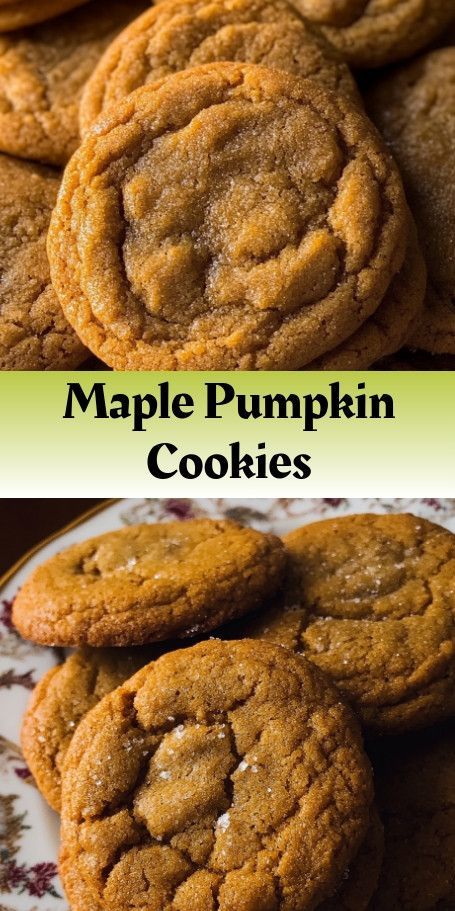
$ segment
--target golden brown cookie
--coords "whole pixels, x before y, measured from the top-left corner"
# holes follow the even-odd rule
[[[80,97],[83,87],[103,52],[120,29],[148,5],[142,1],[116,0],[107,4],[102,0],[93,0],[83,7],[51,21],[13,34],[0,36],[0,149],[13,155],[56,165],[64,165],[79,144],[78,118]]]
[[[370,92],[367,99],[370,112],[394,153],[402,172],[410,205],[415,216],[428,269],[429,278],[425,312],[409,341],[410,345],[436,353],[455,353],[455,58],[455,47],[432,52],[381,80]]]
[[[377,887],[383,859],[384,849],[384,830],[377,809],[373,805],[370,815],[370,823],[366,837],[360,848],[358,855],[345,872],[342,886],[338,890],[333,897],[328,899],[318,906],[317,911],[367,911],[370,907],[370,901]]]
[[[75,652],[63,663],[49,670],[35,688],[22,724],[21,741],[24,757],[43,796],[58,813],[61,808],[61,774],[66,754],[77,726],[85,715],[106,695],[134,674],[154,657],[152,647],[132,649],[85,649]]]
[[[87,357],[87,352],[66,320],[51,284],[46,247],[46,237],[51,214],[57,195],[60,179],[57,173],[49,169],[0,154],[0,370],[53,370],[74,368]]]
[[[282,580],[284,568],[284,549],[279,538],[223,520],[197,519],[163,524],[129,526],[71,546],[35,569],[19,591],[13,606],[13,621],[24,637],[43,644],[104,646],[135,645],[176,637],[188,637],[214,629],[227,619],[242,615],[260,604],[270,590],[276,592]]]
[[[452,714],[455,708],[455,535],[426,520],[409,515],[351,515],[315,523],[295,530],[284,538],[290,561],[290,578],[281,603],[242,626],[245,636],[265,638],[303,654],[328,674],[355,707],[365,725],[384,732],[409,730],[426,726]]]
[[[356,370],[368,368],[378,359],[396,352],[404,343],[409,335],[410,329],[421,315],[426,288],[426,269],[416,234],[415,226],[412,221],[406,257],[402,268],[391,284],[381,304],[372,316],[350,337],[338,347],[313,363],[306,369],[345,370]]]
[[[426,733],[425,738],[402,741],[382,747],[376,761],[376,783],[385,832],[385,858],[377,892],[370,906],[372,911],[453,911],[455,892],[455,737],[453,729],[447,732]]]
[[[294,4],[301,13],[320,26],[324,35],[351,65],[361,67],[376,67],[409,57],[433,41],[455,18],[455,8],[452,0],[293,0]]]
[[[315,908],[339,883],[347,864],[356,854],[367,829],[372,792],[370,772],[355,719],[326,678],[308,662],[268,643],[210,640],[187,650],[172,652],[154,662],[105,699],[81,722],[66,758],[63,787],[61,875],[73,911],[121,911],[142,907],[170,910],[241,911],[303,911]]]
[[[347,66],[341,62],[337,54],[313,26],[304,22],[290,5],[282,0],[167,0],[146,12],[121,33],[108,49],[86,86],[81,105],[80,117],[82,134],[109,108],[134,90],[155,80],[192,66],[220,61],[234,61],[261,64],[286,70],[294,74],[316,78],[333,90],[342,90],[359,101],[358,90]]]
[[[1,0],[0,5],[0,32],[12,31],[18,29],[40,22],[50,19],[87,2],[87,0]]]
[[[53,219],[48,244],[54,285],[70,322],[95,354],[115,369],[292,369],[304,366],[348,337],[376,310],[405,258],[408,216],[399,173],[363,112],[343,95],[333,95],[314,82],[255,65],[218,63],[181,72],[132,93],[91,130],[68,166]]]

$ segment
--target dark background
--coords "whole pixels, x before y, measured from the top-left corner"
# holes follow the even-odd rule
[[[1,499],[0,504],[0,575],[8,570],[25,552],[48,536],[60,529],[80,515],[103,501],[94,499]]]

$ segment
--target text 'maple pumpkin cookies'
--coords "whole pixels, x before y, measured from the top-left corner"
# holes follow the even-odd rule
[[[49,222],[56,199],[60,180],[58,175],[51,169],[28,163],[0,154],[0,261],[2,265],[0,291],[0,370],[46,370],[71,369],[77,366],[86,358],[88,353],[67,321],[52,287],[46,250],[46,239]]]
[[[453,726],[448,730],[429,732],[419,738],[399,738],[398,743],[388,743],[377,748],[374,762],[376,787],[385,835],[385,855],[377,891],[369,907],[371,911],[451,911],[455,906],[455,734]]]
[[[238,616],[260,605],[270,590],[277,592],[284,573],[284,549],[279,538],[240,526],[230,521],[198,519],[184,522],[131,526],[90,539],[66,549],[35,569],[20,590],[13,605],[13,621],[22,635],[40,644],[110,646],[146,644],[158,640],[193,636],[214,629],[227,619]]]
[[[391,148],[402,173],[410,205],[416,220],[428,269],[428,286],[424,314],[408,340],[411,345],[438,354],[455,354],[455,48],[446,48],[432,52],[382,78],[367,96],[368,106],[372,116]]]
[[[106,695],[134,674],[154,657],[151,646],[133,649],[83,649],[74,653],[63,663],[49,670],[36,686],[23,719],[21,741],[24,757],[39,789],[49,804],[59,813],[61,806],[61,777],[64,760],[72,738],[81,719]]]
[[[342,95],[335,96],[314,82],[255,65],[217,63],[177,73],[160,82],[138,89],[93,127],[68,165],[51,226],[48,245],[53,282],[67,316],[84,342],[104,361],[116,369],[298,369],[342,343],[377,309],[403,263],[409,231],[409,218],[399,174],[378,136],[358,107]]]
[[[67,14],[31,28],[0,36],[0,150],[14,155],[55,165],[64,165],[79,144],[79,102],[83,87],[96,65],[103,52],[120,29],[146,7],[146,2],[122,0],[106,3],[102,0],[92,0],[88,4]]]
[[[341,53],[348,62],[357,67],[378,67],[410,56],[433,41],[455,18],[455,8],[452,0],[293,0],[294,5],[306,17],[319,25],[324,35]]]
[[[88,0],[0,0],[0,31],[11,31],[53,18],[76,7],[84,5]]]
[[[128,911],[139,906],[167,911],[248,909],[252,911],[302,911],[316,908],[341,880],[346,866],[354,858],[367,831],[372,790],[371,775],[355,719],[325,677],[307,661],[267,643],[207,641],[188,650],[172,652],[148,666],[98,704],[79,726],[67,755],[63,781],[61,876],[73,911]]]
[[[301,653],[327,673],[355,707],[365,725],[383,732],[405,731],[429,725],[451,715],[455,709],[455,535],[428,521],[409,515],[358,515],[310,524],[288,534],[284,539],[290,562],[290,577],[282,603],[245,624],[245,635],[269,639]]]
[[[136,89],[163,77],[192,66],[220,61],[255,63],[283,69],[296,75],[315,78],[335,91],[342,91],[360,102],[360,97],[354,80],[348,68],[321,35],[318,29],[303,21],[291,5],[280,0],[167,0],[148,10],[127,27],[109,47],[87,84],[81,104],[80,121],[83,134],[112,106]]]

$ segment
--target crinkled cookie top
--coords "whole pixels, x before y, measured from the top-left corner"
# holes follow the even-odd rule
[[[219,61],[247,62],[276,67],[301,76],[316,78],[334,91],[342,91],[359,101],[358,90],[349,69],[316,26],[302,20],[294,7],[281,0],[167,0],[151,8],[127,27],[109,47],[86,86],[81,105],[80,119],[83,134],[113,105],[137,88],[178,71],[197,65]]]
[[[382,66],[410,56],[432,42],[455,18],[455,8],[451,0],[293,0],[293,4],[305,16],[319,24],[325,36],[341,53],[345,59],[355,66],[368,67]]]
[[[165,911],[248,909],[254,911],[302,911],[315,908],[338,884],[349,861],[356,854],[368,826],[372,779],[355,720],[323,675],[304,660],[266,643],[211,640],[187,650],[170,653],[147,667],[105,699],[81,723],[68,753],[64,774],[61,874],[73,911],[126,911],[140,907]]]
[[[79,143],[78,114],[82,90],[103,52],[121,28],[146,6],[146,2],[122,0],[106,3],[102,0],[93,1],[66,15],[28,29],[0,36],[0,149],[10,154],[54,165],[65,165]]]
[[[48,246],[53,282],[69,320],[92,350],[116,369],[289,369],[301,367],[347,338],[375,311],[403,262],[407,238],[407,212],[401,181],[394,163],[364,114],[344,96],[330,94],[315,82],[254,65],[217,63],[181,72],[133,92],[91,130],[67,168],[51,227]]]
[[[80,649],[61,664],[49,670],[36,686],[23,720],[21,734],[21,743],[25,759],[41,792],[53,808],[59,812],[61,808],[61,774],[64,761],[70,742],[81,719],[106,695],[130,677],[154,657],[151,647],[131,649]]]
[[[455,535],[428,521],[409,515],[358,515],[310,524],[292,532],[283,539],[290,557],[291,577],[282,603],[245,626],[245,635],[264,637],[302,653],[328,674],[355,706],[365,724],[381,730],[404,730],[425,726],[450,715],[455,710]]]
[[[0,260],[1,264],[0,307],[0,370],[24,370],[71,369],[81,363],[88,354],[67,321],[52,287],[46,250],[46,237],[52,210],[55,204],[60,180],[58,174],[50,169],[17,160],[0,154]]]
[[[284,570],[284,549],[279,538],[223,520],[197,519],[183,522],[131,526],[73,545],[36,568],[18,593],[13,606],[13,619],[22,636],[44,644],[108,646],[145,644],[157,640],[195,635],[215,628],[227,619],[238,616],[260,605],[269,592],[276,592],[281,583]]]
[[[413,345],[435,353],[455,353],[455,48],[451,47],[431,52],[378,81],[367,97],[369,111],[391,148],[402,173],[410,205],[415,216],[428,269],[429,280],[425,313],[412,338]]]

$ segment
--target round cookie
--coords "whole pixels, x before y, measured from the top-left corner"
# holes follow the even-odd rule
[[[101,0],[93,0],[88,5],[44,24],[8,35],[0,35],[0,150],[11,154],[55,165],[64,165],[79,145],[78,115],[81,92],[103,52],[120,29],[144,9],[145,3],[116,0],[108,4]]]
[[[405,258],[408,218],[401,181],[394,164],[365,115],[341,93],[337,97],[314,82],[255,65],[218,63],[183,71],[130,94],[88,133],[66,170],[47,244],[54,285],[68,318],[88,347],[106,363],[117,369],[298,369],[347,339],[376,309]]]
[[[136,649],[85,649],[75,652],[63,663],[49,670],[36,686],[23,720],[21,738],[23,754],[39,789],[52,808],[59,812],[61,808],[61,774],[66,754],[77,726],[85,715],[106,695],[134,674],[154,657],[152,649],[148,647]]]
[[[359,853],[345,873],[342,885],[332,898],[328,899],[318,906],[317,911],[367,911],[370,907],[370,901],[377,887],[382,865],[384,850],[384,830],[377,809],[373,805],[370,815],[370,823],[366,837],[360,848]]]
[[[409,515],[350,515],[308,525],[293,531],[284,538],[290,562],[290,578],[281,603],[241,627],[246,636],[268,639],[303,654],[328,674],[354,706],[365,725],[383,732],[397,732],[427,726],[455,712],[455,535],[426,520]]]
[[[71,369],[79,365],[87,356],[87,352],[68,323],[52,287],[46,250],[46,236],[60,181],[59,176],[49,169],[0,154],[0,259],[2,279],[0,289],[0,370],[46,370]]]
[[[76,7],[85,4],[88,0],[10,0],[3,0],[0,3],[0,32],[13,31],[55,17]]]
[[[372,911],[452,911],[455,894],[455,734],[453,729],[447,732],[427,733],[424,741],[410,740],[396,745],[388,744],[376,762],[376,783],[385,832],[385,857],[378,888],[370,907]]]
[[[327,679],[308,662],[267,643],[210,640],[186,650],[170,653],[147,667],[101,702],[80,724],[66,758],[63,786],[61,876],[73,911],[127,911],[140,906],[168,911],[250,909],[264,911],[301,911],[316,908],[341,880],[344,869],[357,852],[367,830],[373,785],[356,720]]]
[[[310,365],[306,369],[345,370],[356,370],[368,368],[378,359],[393,354],[403,345],[421,313],[426,289],[426,272],[425,265],[417,239],[415,227],[411,222],[407,254],[402,268],[391,284],[382,302],[374,314],[349,338],[338,347]]]
[[[191,66],[220,61],[231,61],[261,64],[286,70],[297,75],[316,78],[334,91],[341,90],[359,101],[358,90],[348,68],[312,25],[304,22],[289,4],[278,0],[167,0],[147,11],[120,34],[110,46],[86,86],[81,104],[80,115],[82,135],[113,105],[139,87]]]
[[[434,40],[451,23],[455,21],[455,8],[450,0],[386,0],[318,0],[292,0],[301,14],[319,25],[324,35],[352,66],[368,68],[382,66],[411,56]]]
[[[455,354],[455,71],[455,47],[432,52],[381,80],[370,92],[367,98],[370,113],[390,146],[402,172],[410,205],[416,220],[427,265],[429,278],[425,310],[417,328],[408,340],[410,345],[436,353]]]
[[[129,526],[71,546],[35,569],[19,591],[13,606],[13,621],[22,636],[42,644],[103,646],[137,645],[175,637],[188,637],[214,629],[227,619],[240,616],[260,604],[270,590],[276,592],[282,580],[284,568],[284,549],[279,539],[229,521],[199,519],[161,524]]]

